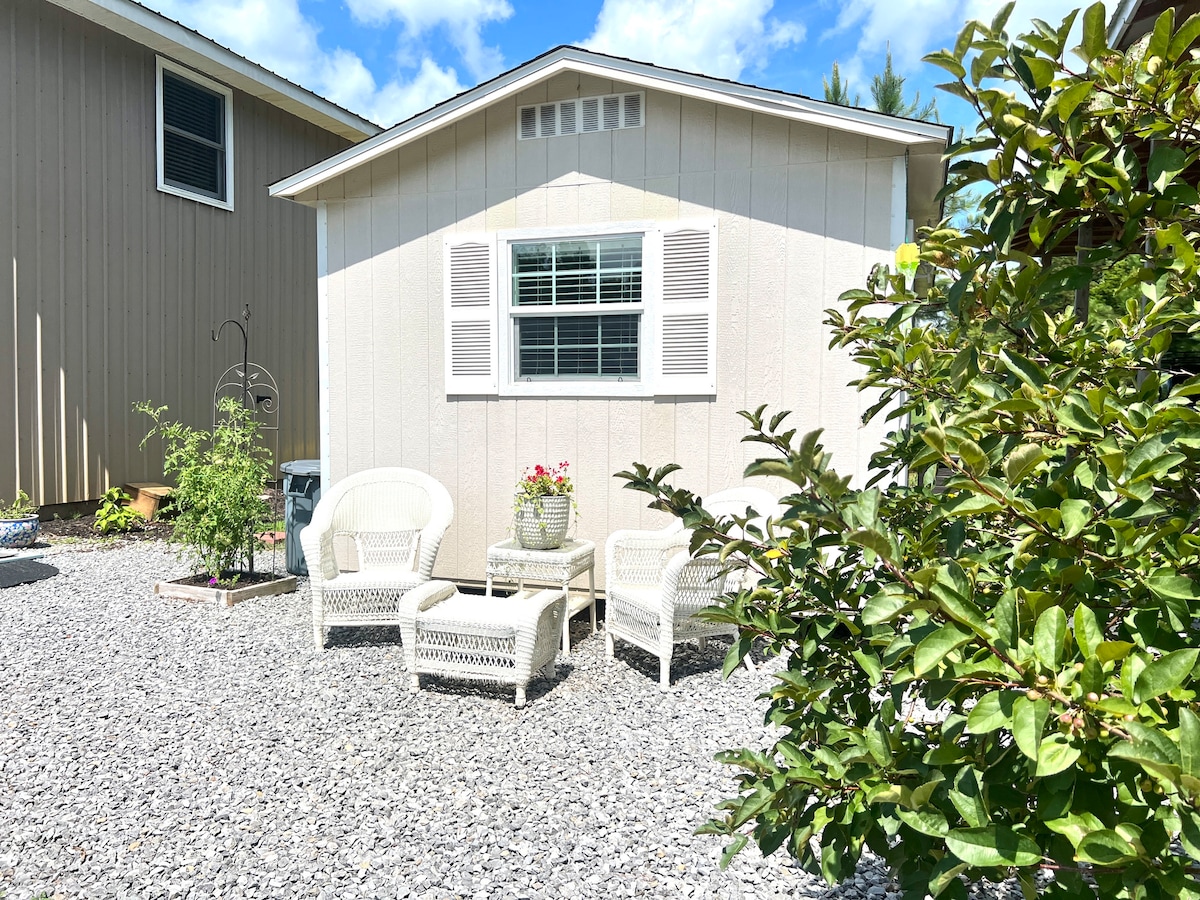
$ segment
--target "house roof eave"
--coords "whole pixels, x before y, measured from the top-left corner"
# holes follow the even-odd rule
[[[48,0],[53,4],[138,43],[233,88],[262,100],[323,129],[353,142],[381,133],[382,128],[243,57],[209,38],[132,0]]]
[[[932,144],[945,148],[953,131],[949,126],[894,117],[871,111],[839,106],[792,94],[661,67],[571,47],[558,47],[489,81],[449,99],[365,141],[270,186],[270,195],[292,198],[417,139],[464,118],[566,70],[589,74],[646,89],[661,90],[833,129],[852,132],[908,146]]]

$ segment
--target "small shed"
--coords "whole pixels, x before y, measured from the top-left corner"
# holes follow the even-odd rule
[[[636,461],[682,464],[681,482],[702,493],[738,484],[757,447],[740,443],[746,424],[735,412],[764,403],[795,411],[791,423],[801,431],[822,426],[839,470],[862,475],[884,427],[860,423],[870,399],[846,385],[859,371],[846,353],[830,350],[822,314],[911,234],[913,226],[936,220],[949,127],[894,117],[562,46],[270,187],[271,194],[316,207],[318,215],[321,459],[326,484],[368,467],[397,464],[427,471],[450,488],[457,515],[438,558],[437,575],[469,581],[482,578],[485,547],[504,538],[511,519],[513,487],[524,466],[568,460],[578,489],[579,535],[601,543],[612,530],[662,522],[611,475]]]

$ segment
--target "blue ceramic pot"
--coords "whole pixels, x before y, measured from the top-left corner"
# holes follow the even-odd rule
[[[0,519],[0,548],[15,549],[26,548],[33,544],[37,536],[39,525],[39,520],[37,514],[16,519]]]

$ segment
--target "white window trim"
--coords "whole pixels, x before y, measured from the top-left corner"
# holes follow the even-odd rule
[[[160,56],[156,60],[156,129],[155,133],[157,176],[157,189],[161,192],[188,199],[229,211],[234,211],[234,173],[233,92],[230,88]],[[163,74],[164,70],[224,96],[225,128],[225,172],[226,200],[220,200],[166,183],[164,175],[164,143],[162,138],[164,125],[163,106]]]
[[[498,233],[499,317],[499,397],[651,397],[655,394],[651,375],[655,349],[654,319],[661,294],[661,256],[654,241],[646,239],[659,228],[653,220],[555,228],[517,229]],[[512,313],[512,244],[539,240],[554,241],[598,238],[620,235],[637,235],[643,237],[642,280],[642,301],[637,306],[640,313],[638,361],[639,379],[635,381],[606,380],[578,381],[551,379],[519,382],[515,376],[516,317]],[[613,313],[620,312],[614,303]]]

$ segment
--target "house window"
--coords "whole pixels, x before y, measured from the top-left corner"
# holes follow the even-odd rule
[[[157,110],[158,132],[157,162],[159,190],[229,209],[233,208],[232,147],[232,92],[226,87],[160,58],[157,67]]]
[[[716,223],[711,221],[609,223],[585,228],[547,228],[447,235],[445,246],[445,390],[449,396],[590,397],[712,396],[716,389]]]
[[[642,235],[580,240],[544,241],[511,244],[512,293],[510,314],[513,321],[515,378],[519,381],[558,379],[585,380],[637,380],[641,372],[640,360],[642,304]]]

